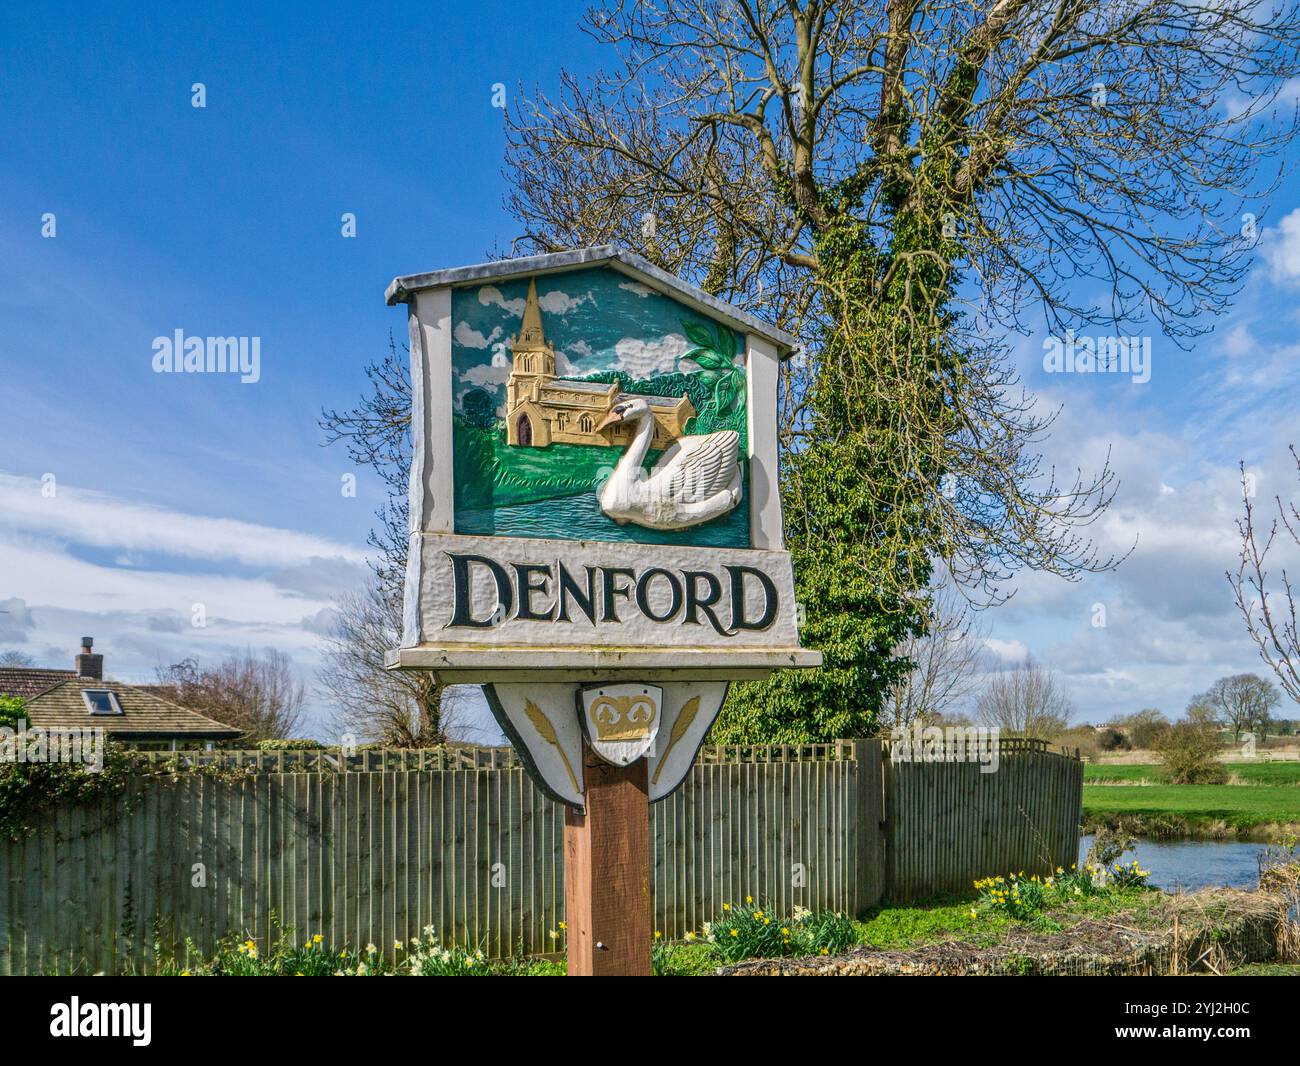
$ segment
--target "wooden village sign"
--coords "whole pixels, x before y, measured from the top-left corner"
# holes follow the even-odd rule
[[[821,654],[799,647],[791,562],[784,548],[777,474],[776,413],[778,366],[797,344],[793,337],[683,282],[628,251],[604,246],[395,278],[387,290],[388,304],[407,303],[413,396],[410,536],[402,645],[388,656],[392,668],[435,671],[445,683],[481,683],[494,714],[540,787],[566,806],[566,910],[570,974],[648,974],[650,950],[648,803],[664,798],[683,782],[733,680],[761,678],[777,669],[819,666]]]

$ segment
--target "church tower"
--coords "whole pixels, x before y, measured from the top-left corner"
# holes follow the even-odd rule
[[[534,279],[530,279],[528,293],[520,331],[512,344],[514,377],[552,378],[556,376],[556,369],[554,347],[545,339]]]

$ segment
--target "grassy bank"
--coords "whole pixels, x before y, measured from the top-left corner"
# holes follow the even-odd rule
[[[1166,780],[1163,767],[1156,765],[1089,764],[1085,768],[1083,808],[1084,830],[1090,832],[1103,825],[1121,827],[1136,835],[1158,838],[1189,837],[1267,841],[1291,833],[1300,833],[1300,763],[1262,762],[1225,765],[1230,783],[1218,785],[1172,785]]]
[[[734,973],[919,974],[987,975],[1002,974],[1078,975],[1184,973],[1206,962],[1216,973],[1255,963],[1296,962],[1300,939],[1284,915],[1300,890],[1300,864],[1282,855],[1266,869],[1257,892],[1211,887],[1189,894],[1168,895],[1147,885],[1148,873],[1135,862],[1113,866],[1060,869],[1046,879],[1011,874],[978,880],[970,893],[904,906],[881,904],[857,919],[833,911],[780,913],[751,898],[725,905],[703,929],[673,944],[656,932],[650,949],[655,976],[697,976]],[[330,946],[319,933],[303,939],[273,922],[277,934],[269,941],[225,939],[214,955],[204,955],[190,942],[182,954],[148,969],[164,976],[563,976],[564,924],[550,933],[556,954],[543,958],[489,959],[483,952],[441,943],[433,929],[382,950],[371,943],[359,948]]]
[[[1044,893],[1040,905],[1015,913],[991,914],[964,901],[944,901],[908,908],[882,908],[860,923],[860,945],[837,956],[750,960],[720,971],[735,976],[877,976],[910,975],[986,976],[999,975],[1086,976],[1219,974],[1288,975],[1297,972],[1295,928],[1285,918],[1300,872],[1294,865],[1276,867],[1276,890],[1248,892],[1227,888],[1206,888],[1190,894],[1167,895],[1138,884],[1116,886],[1078,898],[1068,877],[1056,890]]]

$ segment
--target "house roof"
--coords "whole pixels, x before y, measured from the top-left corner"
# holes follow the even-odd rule
[[[59,669],[0,667],[0,695],[17,696],[25,699],[34,696],[58,683],[76,676],[75,671]]]
[[[782,358],[788,357],[801,344],[795,336],[668,273],[634,252],[612,245],[502,260],[397,277],[388,286],[385,296],[389,306],[408,301],[412,294],[426,289],[467,286],[488,280],[498,280],[521,276],[534,276],[582,267],[606,265],[664,294],[680,300],[742,332],[756,334],[775,344]]]
[[[160,737],[184,737],[210,739],[236,738],[242,732],[141,688],[114,681],[70,675],[24,701],[24,707],[32,727],[64,729],[100,726],[111,736]],[[91,715],[82,696],[83,690],[108,690],[114,693],[123,713],[119,715]],[[47,673],[60,673],[56,671],[28,671]]]

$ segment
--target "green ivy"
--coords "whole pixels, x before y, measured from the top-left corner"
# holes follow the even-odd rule
[[[35,830],[47,812],[61,805],[91,805],[121,795],[137,771],[132,762],[119,750],[106,743],[102,768],[97,770],[80,763],[0,761],[0,837],[18,840]]]
[[[0,728],[8,728],[16,730],[28,726],[30,722],[25,712],[23,700],[18,697],[0,695]]]
[[[927,457],[906,452],[894,424],[899,415],[892,397],[915,392],[917,382],[933,383],[926,400],[936,422],[943,423],[943,377],[933,364],[946,356],[929,335],[910,336],[901,311],[917,298],[912,287],[877,286],[908,235],[900,226],[891,255],[877,249],[847,200],[829,205],[836,220],[819,234],[816,250],[828,298],[830,327],[819,348],[817,375],[809,390],[806,442],[786,455],[781,483],[787,546],[792,554],[796,593],[804,611],[800,642],[823,653],[821,669],[778,672],[768,680],[734,685],[710,737],[713,743],[809,743],[871,734],[886,691],[913,668],[909,660],[895,657],[894,650],[907,636],[924,631],[927,589],[938,535],[923,490],[913,472]],[[927,479],[933,484],[942,472],[926,468]],[[915,238],[923,246],[929,234]]]

